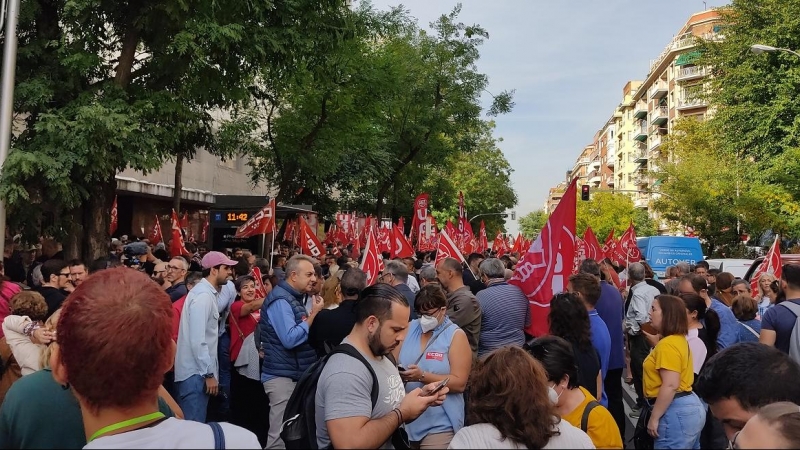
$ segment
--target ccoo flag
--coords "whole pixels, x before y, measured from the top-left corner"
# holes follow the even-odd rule
[[[758,283],[761,276],[766,273],[771,273],[778,279],[780,279],[782,274],[782,270],[780,248],[780,235],[776,235],[775,241],[766,255],[762,263],[757,268],[751,279],[751,289],[753,293],[758,292]]]
[[[576,219],[576,178],[572,181],[555,210],[549,217],[545,226],[530,248],[521,258],[509,283],[518,286],[528,299],[531,312],[531,326],[525,330],[532,336],[538,337],[549,333],[548,317],[551,300],[554,294],[564,291],[573,267]]]
[[[257,235],[261,235],[271,233],[275,231],[275,200],[273,197],[260,211],[251,217],[242,225],[238,228],[234,237],[237,238],[246,238]]]

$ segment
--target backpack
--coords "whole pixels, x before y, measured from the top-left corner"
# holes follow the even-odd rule
[[[796,362],[800,363],[800,306],[789,301],[785,301],[779,304],[786,308],[796,316],[796,320],[793,328],[792,329],[790,340],[789,354],[790,358]]]
[[[589,415],[594,408],[601,406],[600,403],[595,400],[591,400],[587,405],[584,410],[582,415],[581,420],[580,428],[583,432],[588,433],[588,427]]]
[[[377,376],[369,363],[356,348],[349,344],[340,344],[331,352],[310,366],[298,381],[285,409],[280,435],[285,444],[287,449],[318,449],[316,430],[315,399],[319,379],[326,364],[333,354],[346,354],[362,362],[368,369],[372,377],[371,401],[373,410],[378,402],[379,388]]]

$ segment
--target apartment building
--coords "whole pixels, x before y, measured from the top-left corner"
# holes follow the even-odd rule
[[[548,196],[544,206],[545,213],[549,215],[553,212],[560,201],[569,184],[568,181],[563,181],[556,186],[549,189]],[[571,171],[568,171],[566,176],[571,177]]]

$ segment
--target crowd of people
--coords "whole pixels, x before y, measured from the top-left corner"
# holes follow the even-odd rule
[[[162,247],[143,242],[113,242],[108,257],[90,263],[63,260],[57,244],[49,240],[25,259],[7,252],[4,262],[16,274],[0,283],[0,448],[298,448],[298,443],[323,448],[624,448],[627,422],[622,383],[636,386],[634,445],[638,448],[795,448],[800,445],[800,389],[795,382],[800,375],[800,342],[794,334],[800,306],[800,266],[784,265],[780,279],[763,275],[754,294],[746,282],[704,264],[677,264],[659,281],[645,261],[619,267],[609,260],[584,260],[563,291],[551,298],[548,336],[528,336],[531,314],[527,297],[510,281],[517,255],[468,254],[463,262],[449,257],[434,267],[432,253],[393,261],[385,255],[385,268],[373,286],[344,247],[318,258],[301,255],[289,245],[281,245],[269,261],[241,248],[223,252],[190,246],[191,255],[170,257]]]

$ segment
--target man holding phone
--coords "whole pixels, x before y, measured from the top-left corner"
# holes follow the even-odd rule
[[[638,419],[639,412],[645,401],[643,390],[643,363],[650,351],[650,347],[642,331],[642,326],[650,321],[650,310],[654,298],[660,294],[659,290],[645,282],[645,267],[640,263],[632,263],[627,267],[628,275],[631,285],[631,300],[625,313],[625,327],[628,337],[630,356],[630,364],[635,389],[638,397],[636,406],[630,416]]]
[[[369,364],[377,379],[379,392],[374,406],[371,399],[373,377],[366,365],[354,357],[344,354],[335,354],[327,362],[320,376],[316,393],[316,437],[319,448],[393,448],[409,444],[403,425],[417,419],[429,406],[441,406],[449,390],[443,382],[433,383],[406,393],[398,369],[388,356],[404,340],[409,321],[410,310],[407,300],[392,286],[382,283],[367,288],[361,294],[357,311],[357,321],[352,331],[343,342],[354,346]]]

